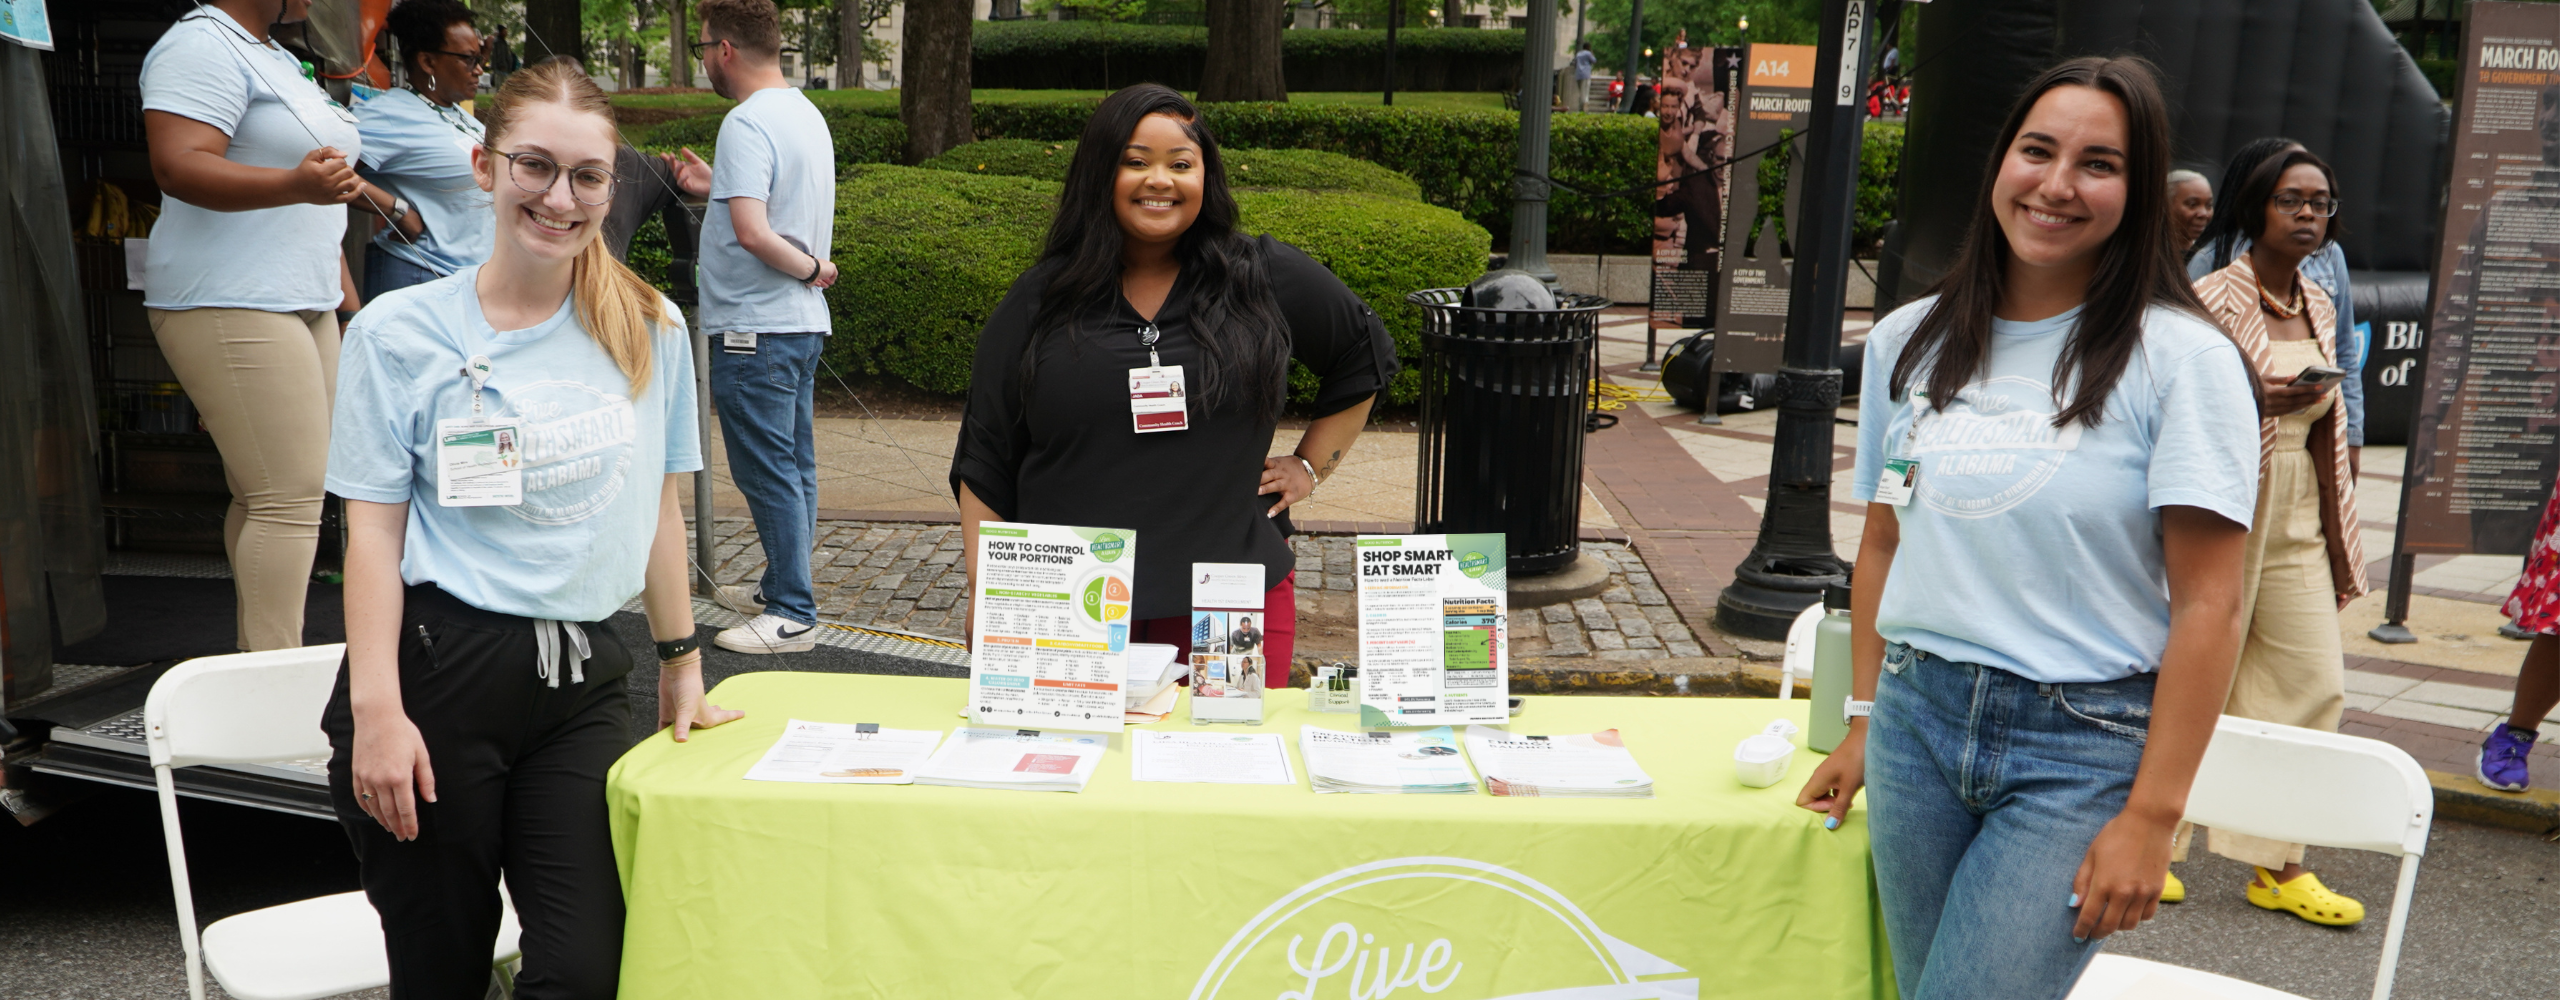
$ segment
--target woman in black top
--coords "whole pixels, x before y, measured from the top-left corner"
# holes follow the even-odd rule
[[[1325,268],[1289,244],[1239,233],[1217,146],[1191,103],[1169,88],[1150,84],[1123,89],[1101,103],[1076,151],[1041,260],[1017,280],[982,332],[951,474],[970,553],[981,522],[993,520],[1138,530],[1132,639],[1189,648],[1189,571],[1193,562],[1262,563],[1267,581],[1262,632],[1268,663],[1286,663],[1294,636],[1293,557],[1278,516],[1334,471],[1365,423],[1372,400],[1397,368],[1391,340],[1377,315]],[[1133,371],[1154,364],[1182,371],[1185,428],[1137,433],[1131,389]],[[1320,379],[1312,423],[1294,454],[1268,457],[1293,357]]]

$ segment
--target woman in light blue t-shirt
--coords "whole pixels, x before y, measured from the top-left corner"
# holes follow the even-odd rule
[[[139,77],[150,167],[164,200],[138,271],[153,337],[217,446],[232,496],[223,531],[237,597],[237,643],[245,652],[302,646],[304,610],[320,530],[327,427],[340,342],[339,315],[359,307],[340,245],[352,204],[361,209],[392,205],[394,198],[358,178],[349,162],[363,152],[353,115],[303,74],[297,59],[269,35],[272,26],[306,20],[311,0],[211,0],[172,23],[144,57]]]
[[[675,306],[609,255],[600,236],[612,199],[617,139],[606,97],[573,63],[554,62],[512,75],[495,98],[488,143],[473,156],[478,187],[493,197],[496,239],[489,263],[385,295],[355,319],[343,359],[327,484],[347,500],[346,663],[321,723],[334,748],[328,771],[333,802],[360,860],[362,885],[382,921],[394,993],[422,997],[481,996],[502,912],[501,871],[521,922],[524,995],[612,996],[617,982],[624,911],[603,792],[607,769],[632,742],[626,679],[635,664],[605,620],[639,596],[657,646],[659,718],[675,738],[740,716],[704,703],[676,479],[702,467],[686,329]]]
[[[364,292],[369,297],[438,278],[489,259],[494,229],[489,197],[474,181],[471,152],[484,140],[483,124],[460,104],[473,98],[485,56],[469,10],[457,0],[400,0],[389,15],[388,28],[399,44],[405,87],[381,92],[355,108],[364,148],[358,172],[401,198],[394,210],[398,220],[375,234],[366,256]]]
[[[2257,496],[2258,427],[2249,373],[2231,340],[2208,320],[2178,265],[2166,210],[2170,134],[2163,99],[2147,62],[2088,56],[2046,70],[2009,114],[1963,250],[1935,293],[1884,318],[1867,340],[1854,492],[1868,507],[1852,597],[1854,698],[1873,701],[1798,796],[1837,830],[1863,785],[1880,897],[1901,995],[1912,1000],[2062,997],[2109,933],[2132,928],[2156,913],[2174,830],[2226,692],[2240,638],[2240,558]]]

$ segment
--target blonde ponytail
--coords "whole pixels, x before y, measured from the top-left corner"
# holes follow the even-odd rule
[[[637,398],[644,392],[652,374],[654,347],[653,329],[667,321],[662,294],[612,255],[600,235],[581,251],[574,264],[572,293],[581,325],[624,373],[631,383],[630,395]]]
[[[573,262],[572,297],[580,324],[625,374],[634,398],[643,394],[654,370],[654,329],[670,320],[663,295],[612,255],[599,231]],[[575,60],[553,57],[510,75],[493,99],[486,142],[494,150],[527,105],[555,102],[604,119],[619,145],[623,142],[614,122],[609,99]]]

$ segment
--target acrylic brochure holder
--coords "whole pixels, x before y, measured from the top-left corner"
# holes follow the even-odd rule
[[[1259,725],[1263,720],[1265,684],[1271,670],[1288,670],[1287,664],[1270,662],[1265,648],[1264,567],[1260,564],[1193,563],[1190,575],[1192,604],[1189,658],[1191,679],[1190,718],[1195,724],[1240,723]]]

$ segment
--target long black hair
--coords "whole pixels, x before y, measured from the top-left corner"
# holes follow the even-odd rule
[[[1070,163],[1056,213],[1045,242],[1041,264],[1056,262],[1044,285],[1022,361],[1027,389],[1043,338],[1063,328],[1071,338],[1079,320],[1111,311],[1120,296],[1124,241],[1115,206],[1115,185],[1128,142],[1142,119],[1159,114],[1176,118],[1199,149],[1204,184],[1197,218],[1177,243],[1175,255],[1192,286],[1188,324],[1202,356],[1196,397],[1210,410],[1234,404],[1261,419],[1276,419],[1284,402],[1290,339],[1256,241],[1236,230],[1238,211],[1228,187],[1218,146],[1195,105],[1173,90],[1155,83],[1125,87],[1104,100],[1091,117]]]
[[[2234,152],[2227,160],[2221,181],[2216,187],[2214,208],[2205,230],[2198,240],[2198,253],[2210,253],[2211,268],[2215,270],[2228,266],[2236,255],[2239,240],[2248,239],[2253,242],[2263,227],[2263,197],[2252,208],[2243,208],[2237,196],[2262,166],[2292,150],[2303,148],[2301,143],[2290,138],[2270,136],[2250,141]],[[2333,180],[2332,195],[2337,194]]]
[[[1943,410],[1989,360],[1994,315],[2002,296],[2011,249],[1995,214],[1994,187],[2003,161],[2031,109],[2045,93],[2063,86],[2089,87],[2117,98],[2128,122],[2125,173],[2127,200],[2120,224],[2103,245],[2081,315],[2056,360],[2052,378],[2057,405],[2056,428],[2075,420],[2092,427],[2102,422],[2104,405],[2140,343],[2145,313],[2153,304],[2182,308],[2203,319],[2207,314],[2186,278],[2170,234],[2167,185],[2172,138],[2154,67],[2139,57],[2086,57],[2071,59],[2048,69],[2031,83],[2009,112],[1978,193],[1975,213],[1951,269],[1932,291],[1940,298],[1919,323],[1894,367],[1889,388],[1897,399],[1925,368],[1931,406]]]

